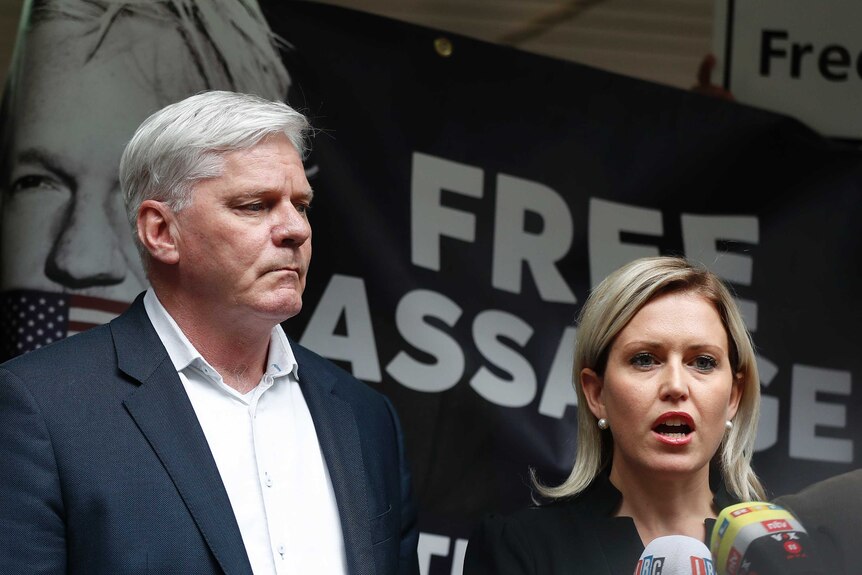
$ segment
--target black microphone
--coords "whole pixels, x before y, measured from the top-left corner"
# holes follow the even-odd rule
[[[823,565],[817,556],[810,538],[799,520],[783,507],[767,502],[749,501],[727,507],[719,513],[710,541],[710,550],[715,561],[716,571],[718,575],[824,575]]]
[[[715,575],[712,556],[705,544],[694,538],[681,535],[671,535],[656,538],[648,544],[641,555],[635,568],[634,575]]]

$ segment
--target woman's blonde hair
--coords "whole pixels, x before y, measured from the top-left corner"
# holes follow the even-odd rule
[[[617,335],[643,306],[657,297],[668,293],[691,292],[701,295],[715,306],[728,335],[730,360],[733,373],[741,376],[742,396],[732,429],[725,434],[712,464],[717,465],[728,491],[741,500],[763,499],[765,495],[761,483],[750,466],[759,417],[760,385],[753,344],[732,294],[720,279],[710,271],[679,257],[648,257],[630,262],[609,275],[591,293],[580,312],[573,368],[573,382],[578,400],[578,439],[575,463],[569,476],[561,485],[549,487],[542,484],[531,469],[533,484],[538,495],[551,499],[574,496],[584,490],[611,461],[613,450],[612,433],[598,429],[596,418],[590,410],[580,383],[580,374],[586,367],[603,376],[610,349]]]

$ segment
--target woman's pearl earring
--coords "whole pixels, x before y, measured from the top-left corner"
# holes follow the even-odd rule
[[[608,420],[604,418],[600,418],[597,423],[598,428],[602,430],[606,430],[610,427],[609,426]]]
[[[733,422],[730,420],[726,420],[725,425],[726,430],[729,431],[733,429]]]

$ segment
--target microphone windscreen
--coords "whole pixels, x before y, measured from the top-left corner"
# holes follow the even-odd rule
[[[641,555],[633,575],[714,575],[715,571],[711,554],[705,544],[691,537],[679,535],[670,535],[656,538],[648,544]]]
[[[782,507],[768,502],[753,501],[740,503],[723,509],[718,516],[710,541],[710,549],[715,560],[716,571],[720,575],[815,575],[821,573],[820,564],[815,556],[812,543],[805,529],[796,517]]]

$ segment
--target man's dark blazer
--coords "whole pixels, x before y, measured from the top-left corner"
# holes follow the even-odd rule
[[[128,311],[110,323],[9,361],[0,366],[0,573],[163,574],[252,574],[231,505],[205,437],[170,358],[149,320],[140,295]],[[291,342],[299,367],[300,383],[332,481],[341,520],[349,572],[356,575],[418,573],[416,515],[399,423],[389,401],[326,360]]]
[[[784,495],[775,499],[775,503],[788,509],[800,520],[814,544],[823,572],[832,575],[857,575],[862,572],[862,555],[858,549],[862,532],[862,469],[856,469],[817,482],[796,493]]]

